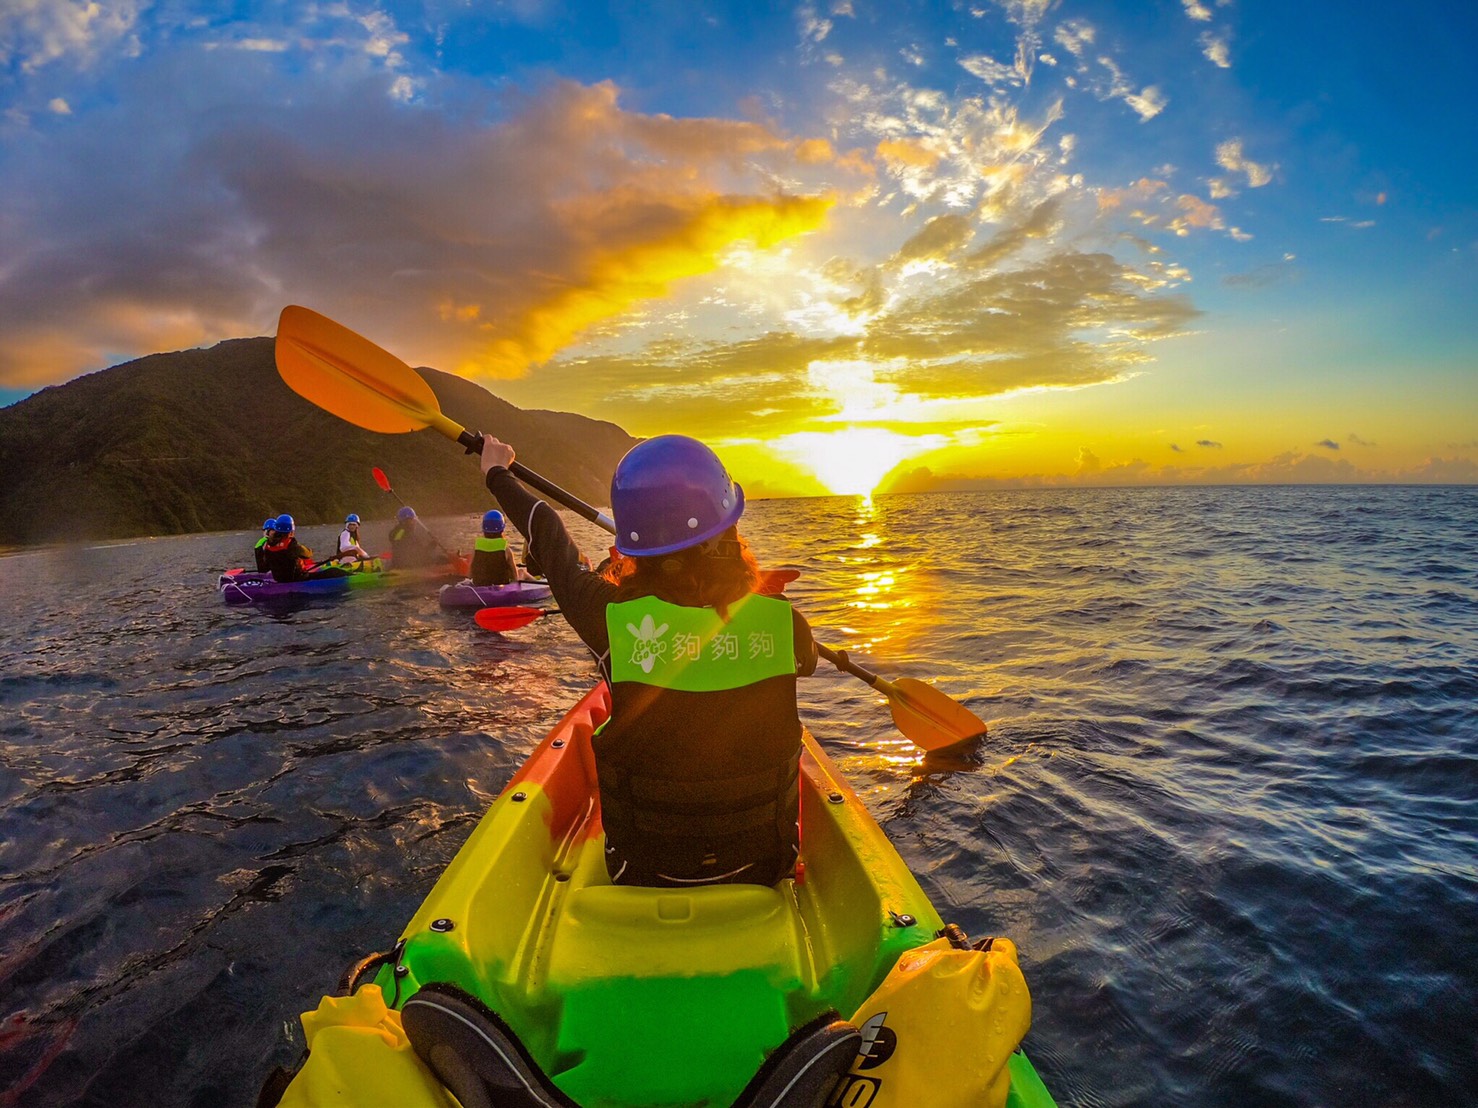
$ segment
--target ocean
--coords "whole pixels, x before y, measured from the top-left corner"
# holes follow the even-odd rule
[[[991,723],[989,739],[960,756],[927,759],[896,731],[878,694],[825,665],[801,686],[803,716],[913,868],[947,921],[1017,942],[1034,1003],[1026,1049],[1063,1108],[1478,1105],[1478,488],[1274,487],[1018,491],[753,502],[743,525],[764,565],[801,571],[788,592],[824,641],[886,675],[928,679]],[[528,750],[594,680],[593,664],[557,615],[501,636],[438,609],[432,588],[366,591],[287,613],[225,607],[213,587],[220,569],[249,562],[256,531],[12,552],[0,569],[0,1106],[251,1105],[265,1073],[302,1052],[298,1021],[358,955],[387,947]],[[431,521],[446,541],[470,547],[475,518]],[[572,516],[571,528],[598,558],[606,538]],[[310,546],[333,542],[327,527],[303,529]]]

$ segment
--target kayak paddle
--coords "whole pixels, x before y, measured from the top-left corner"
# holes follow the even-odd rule
[[[394,496],[402,506],[409,507],[407,503],[395,493],[386,474],[378,467],[372,467],[372,473],[373,479],[382,490]],[[441,552],[450,560],[455,560],[457,556],[452,554],[425,525],[421,524],[422,528]],[[420,517],[416,517],[418,524]]]
[[[469,454],[481,454],[482,438],[444,415],[428,383],[405,363],[357,333],[305,307],[290,304],[281,313],[275,348],[278,370],[288,387],[319,407],[357,426],[385,433],[404,433],[430,427],[464,447]],[[842,653],[817,643],[819,654],[839,669],[862,680],[887,697],[899,732],[925,750],[939,749],[979,737],[987,732],[987,724],[946,694],[916,679],[902,678],[892,683],[854,663]],[[514,476],[614,535],[616,526],[610,517],[516,461],[508,468]]]
[[[291,389],[319,407],[365,429],[387,433],[402,433],[431,428],[460,444],[471,454],[481,454],[482,437],[445,416],[428,383],[403,361],[340,324],[302,306],[290,305],[282,311],[274,350],[280,376]],[[615,524],[609,518],[552,483],[515,461],[509,470],[526,484],[568,506],[596,524],[612,532]]]
[[[540,609],[516,606],[496,606],[479,609],[474,614],[474,619],[478,626],[491,631],[502,632],[522,627],[545,615],[558,613],[558,609]]]

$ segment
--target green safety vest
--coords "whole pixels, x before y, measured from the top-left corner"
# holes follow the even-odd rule
[[[796,668],[793,615],[787,601],[751,594],[730,607],[727,621],[711,608],[684,607],[649,596],[606,606],[612,701],[611,717],[593,739],[607,846],[607,868],[617,882],[654,885],[733,881],[773,884],[789,872],[797,855],[797,787],[801,732],[795,698]]]
[[[494,538],[480,535],[475,538],[474,549],[481,552],[496,553],[508,549],[508,544],[505,538],[501,537]]]
[[[752,594],[730,607],[727,622],[714,609],[677,606],[648,596],[606,607],[612,682],[630,681],[665,689],[706,692],[738,688],[769,678],[795,674],[792,612],[787,602]]]

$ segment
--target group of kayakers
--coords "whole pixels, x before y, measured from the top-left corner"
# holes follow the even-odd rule
[[[373,561],[374,556],[362,545],[359,514],[350,512],[337,539],[336,552],[321,562],[315,561],[312,550],[297,540],[295,519],[287,513],[265,519],[254,552],[257,572],[270,572],[276,581],[285,582],[346,575],[349,563]],[[473,585],[484,586],[534,580],[536,576],[516,561],[504,535],[506,523],[502,513],[494,509],[484,514],[480,533],[475,539],[471,570]],[[389,535],[392,566],[404,569],[438,565],[451,560],[451,555],[408,505],[400,507]]]

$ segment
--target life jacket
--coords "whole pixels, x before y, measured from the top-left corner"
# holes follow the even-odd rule
[[[275,580],[282,582],[300,581],[307,579],[309,575],[307,567],[311,562],[311,553],[291,536],[286,536],[275,542],[266,544],[264,550],[266,569],[271,572]]]
[[[471,580],[476,587],[508,584],[517,580],[517,569],[505,538],[481,535],[475,539],[471,568]]]
[[[792,870],[798,847],[798,766],[802,732],[797,712],[792,612],[787,602],[751,594],[730,607],[727,622],[712,608],[677,606],[649,596],[607,606],[612,702],[611,717],[593,739],[610,875],[618,883],[662,886],[733,882],[773,885]]]
[[[389,539],[392,549],[392,569],[416,568],[434,564],[439,558],[427,532],[413,520],[396,524],[389,534]]]
[[[337,548],[337,555],[342,556],[348,551],[353,550],[355,546],[363,547],[351,533],[346,526],[341,532],[338,539]],[[350,540],[348,546],[345,545],[345,536],[349,536]]]

